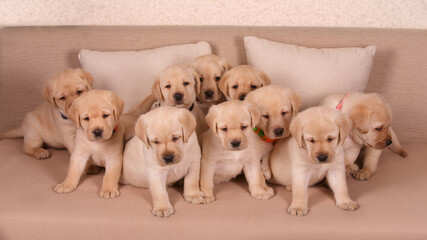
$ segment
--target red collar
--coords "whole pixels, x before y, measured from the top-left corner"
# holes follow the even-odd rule
[[[266,136],[263,131],[255,127],[254,126],[253,131],[260,136],[261,140],[265,141],[264,142],[270,143],[274,143],[279,140],[277,139],[271,139]]]
[[[115,128],[113,130],[113,135],[118,129],[118,123]]]
[[[344,99],[350,95],[350,93],[348,93],[348,94],[344,96],[344,97],[336,107],[337,110],[341,110],[344,102]]]

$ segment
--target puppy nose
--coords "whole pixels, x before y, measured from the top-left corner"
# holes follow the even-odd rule
[[[232,147],[234,148],[238,148],[240,146],[241,142],[242,141],[234,140],[231,142]]]
[[[175,93],[174,95],[174,99],[178,101],[181,101],[183,98],[183,94],[181,93]]]
[[[163,155],[163,160],[167,163],[171,163],[174,159],[174,155],[172,154],[167,154]]]
[[[328,155],[324,154],[320,154],[316,156],[318,157],[316,158],[320,161],[318,162],[324,162],[328,159]]]
[[[95,137],[101,137],[103,132],[103,130],[101,129],[97,129],[93,130],[93,133]]]
[[[204,92],[206,98],[209,99],[213,97],[214,92],[212,90],[208,90]]]
[[[392,140],[391,139],[386,141],[386,146],[388,146],[392,144]]]
[[[284,128],[275,128],[273,131],[276,137],[282,136],[284,132]]]
[[[239,98],[242,102],[245,98],[246,96],[246,94],[243,94],[242,95],[241,94]]]

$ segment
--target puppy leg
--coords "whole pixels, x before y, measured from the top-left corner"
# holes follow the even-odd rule
[[[199,184],[200,176],[200,160],[196,160],[191,163],[191,164],[187,174],[184,179],[184,193],[183,195],[186,202],[197,204],[206,203],[205,198],[204,200],[203,194],[200,190]]]
[[[81,176],[83,173],[85,169],[89,155],[80,153],[80,154],[76,151],[74,151],[71,156],[68,170],[67,175],[65,179],[62,183],[57,185],[54,190],[55,192],[60,193],[68,193],[73,191],[76,190],[78,184]]]
[[[359,168],[355,163],[356,160],[360,152],[360,147],[356,146],[352,147],[345,150],[345,158],[344,158],[346,174],[347,176],[352,175],[358,171],[359,169]]]
[[[49,151],[43,148],[42,149],[43,144],[43,140],[41,136],[35,131],[33,129],[29,129],[25,134],[24,138],[23,149],[24,153],[39,159],[45,159],[50,157],[51,155]]]
[[[252,197],[256,199],[263,200],[267,200],[274,196],[274,190],[266,185],[261,169],[260,162],[258,159],[254,159],[249,161],[244,165],[243,169],[244,173],[249,185],[249,189]]]
[[[288,208],[287,211],[290,215],[297,216],[302,216],[307,215],[309,210],[308,207],[308,194],[307,192],[310,175],[309,173],[302,171],[294,171],[292,177],[292,200],[291,204]]]
[[[267,179],[267,180],[271,178],[270,160],[270,153],[266,154],[268,155],[263,156],[262,160],[261,161],[261,169],[265,179]]]
[[[368,147],[366,147],[366,151],[363,165],[362,169],[361,169],[352,175],[355,179],[360,180],[368,180],[375,172],[377,168],[379,160],[382,150],[379,150]]]
[[[118,190],[118,183],[119,181],[122,168],[122,155],[120,151],[120,155],[114,156],[106,160],[105,174],[103,180],[101,191],[100,190],[99,196],[106,199],[118,197],[120,194]]]
[[[201,164],[200,179],[200,186],[201,190],[205,196],[205,203],[210,203],[215,201],[214,192],[213,194],[214,182],[215,167],[212,163],[211,165],[208,159],[202,158]]]
[[[392,137],[392,143],[390,147],[391,151],[405,158],[407,157],[407,153],[402,147],[395,133],[391,127],[390,126],[390,130]]]
[[[333,169],[335,170],[330,170],[326,175],[328,184],[329,186],[332,190],[333,191],[336,202],[336,206],[344,210],[355,210],[359,207],[358,203],[352,200],[349,195],[347,186],[345,170],[343,169]]]
[[[169,200],[169,199],[166,187],[166,176],[164,175],[157,175],[153,174],[149,176],[148,175],[149,187],[153,201],[153,206],[152,213],[154,216],[161,217],[168,217],[173,214],[174,214],[174,209]]]

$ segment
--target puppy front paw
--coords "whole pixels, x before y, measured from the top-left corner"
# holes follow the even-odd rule
[[[353,201],[348,201],[350,202],[337,203],[336,206],[341,209],[351,211],[355,210],[359,208],[359,204],[357,202]]]
[[[118,189],[101,189],[100,193],[99,194],[100,197],[106,199],[110,199],[115,198],[119,196],[120,196],[120,191],[119,193]]]
[[[362,169],[356,172],[357,173],[352,174],[353,178],[357,179],[358,180],[368,180],[372,175],[373,174],[371,170],[366,169]]]
[[[269,187],[268,187],[264,190],[260,190],[252,193],[251,191],[251,196],[256,199],[261,200],[267,200],[271,199],[274,195],[274,191],[273,188]]]
[[[199,192],[194,194],[190,194],[184,195],[185,202],[186,201],[190,203],[197,204],[202,204],[206,203],[203,192],[199,191]]]
[[[355,174],[359,169],[359,167],[355,164],[353,163],[345,166],[346,170],[346,175],[349,176]]]
[[[63,183],[56,185],[56,186],[54,190],[57,193],[61,193],[59,194],[65,193],[69,193],[77,189],[76,188],[76,187],[70,184],[64,183]]]
[[[35,148],[33,155],[35,158],[42,159],[46,159],[50,157],[51,157],[51,153],[47,150],[42,148],[37,148],[36,150]]]
[[[152,213],[154,216],[164,218],[162,217],[167,217],[171,216],[175,212],[173,207],[171,206],[167,206],[169,207],[154,208],[152,211]]]
[[[291,205],[291,206],[288,207],[287,212],[289,214],[295,216],[303,216],[307,215],[309,211],[307,207],[303,207],[297,206],[296,207]]]

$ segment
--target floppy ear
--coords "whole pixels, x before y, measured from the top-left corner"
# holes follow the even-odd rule
[[[149,149],[151,146],[150,142],[147,135],[147,127],[148,127],[145,120],[144,115],[141,115],[137,121],[135,127],[135,132],[137,137],[143,142],[147,149]]]
[[[194,116],[187,110],[185,109],[180,109],[181,111],[181,115],[178,119],[182,125],[183,138],[183,142],[187,144],[188,140],[195,130],[196,128],[196,120]]]
[[[258,69],[255,69],[255,71],[258,76],[261,80],[262,82],[261,87],[264,86],[269,85],[271,84],[271,80],[270,79],[265,72],[262,71]]]
[[[289,89],[288,90],[288,96],[291,102],[292,110],[292,118],[295,118],[298,113],[301,106],[301,100],[300,96],[293,91]]]
[[[205,118],[206,122],[210,129],[211,129],[215,132],[213,133],[218,133],[218,130],[216,121],[217,113],[217,107],[214,105],[212,105],[209,109],[208,113]]]
[[[160,101],[164,101],[164,99],[163,95],[161,91],[160,84],[160,79],[161,78],[157,77],[156,78],[153,85],[152,90],[152,94],[156,99],[156,100]]]
[[[191,68],[192,75],[194,79],[195,83],[195,87],[196,95],[199,95],[201,90],[200,76],[198,75],[197,71],[193,68]]]
[[[42,91],[43,98],[51,104],[51,105],[56,106],[56,103],[54,98],[52,94],[53,89],[52,88],[51,83],[52,85],[52,80],[49,79],[45,84]]]
[[[249,92],[244,101],[245,101],[255,106],[257,106],[258,99],[256,94],[252,93],[256,91],[252,91],[250,92]]]
[[[83,70],[83,69],[78,68],[76,69],[79,74],[80,78],[84,79],[88,84],[89,85],[88,89],[89,91],[92,87],[94,78],[93,77],[91,73],[90,75],[90,73]]]
[[[223,96],[229,97],[228,92],[228,79],[230,75],[231,74],[227,71],[221,78],[218,84],[218,87],[220,91],[225,95]]]
[[[372,113],[372,112],[368,107],[363,104],[360,104],[356,106],[350,111],[349,117],[353,125],[354,126],[355,126],[358,131],[364,134],[368,132],[369,130],[369,125]]]
[[[224,58],[221,58],[220,64],[221,63],[225,71],[224,72],[224,73],[228,71],[232,68],[232,65],[227,62]]]
[[[335,119],[335,123],[336,123],[339,129],[339,134],[337,143],[339,144],[343,144],[351,129],[351,126],[349,122],[345,116],[341,113],[338,113]]]
[[[123,111],[124,107],[124,102],[120,97],[115,94],[111,92],[110,100],[113,106],[114,116],[116,120],[120,120],[119,119]]]
[[[67,116],[76,124],[77,128],[81,127],[80,120],[80,116],[78,111],[79,105],[80,104],[77,97],[77,99],[74,100],[70,107],[67,111]]]
[[[298,144],[299,148],[306,149],[306,145],[304,140],[303,138],[303,134],[302,130],[303,130],[302,122],[302,118],[297,116],[291,123],[290,128],[291,135],[292,135]]]
[[[259,123],[261,115],[258,109],[253,105],[249,103],[247,103],[249,114],[250,112],[251,119],[251,123],[252,129],[255,128],[258,123]]]

